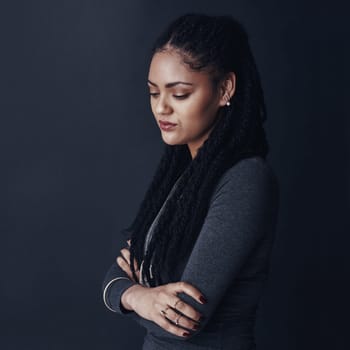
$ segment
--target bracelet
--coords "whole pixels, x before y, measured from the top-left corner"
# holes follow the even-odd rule
[[[113,312],[117,312],[117,311],[111,308],[108,304],[106,300],[106,296],[108,287],[114,282],[118,280],[123,279],[130,280],[129,278],[123,277],[118,277],[114,279],[110,280],[104,289],[103,294],[103,300],[105,305],[109,310]]]

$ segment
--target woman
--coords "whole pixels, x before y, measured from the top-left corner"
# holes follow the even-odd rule
[[[255,349],[254,332],[255,315],[262,289],[268,274],[270,253],[272,248],[277,220],[279,195],[278,182],[266,158],[269,149],[262,123],[266,120],[265,104],[259,76],[244,28],[230,16],[212,16],[190,13],[173,21],[157,40],[152,50],[148,79],[152,112],[160,128],[165,150],[149,188],[132,225],[125,231],[128,239],[117,260],[110,268],[103,283],[103,296],[105,304],[110,310],[132,318],[148,330],[142,349]]]

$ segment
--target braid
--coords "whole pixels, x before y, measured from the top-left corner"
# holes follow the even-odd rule
[[[263,125],[266,119],[266,108],[260,78],[249,44],[247,34],[242,25],[230,16],[213,16],[191,13],[175,19],[156,41],[151,52],[153,56],[157,52],[172,49],[178,51],[190,69],[209,72],[214,86],[229,72],[236,72],[236,89],[230,105],[219,108],[217,119],[209,136],[198,150],[196,157],[192,160],[187,145],[165,145],[165,149],[152,180],[131,226],[122,231],[131,238],[130,253],[130,262],[136,260],[139,267],[143,259],[143,273],[152,287],[173,281],[172,272],[180,260],[189,257],[202,226],[209,207],[211,197],[218,180],[223,173],[241,159],[257,155],[265,158],[269,150]],[[147,251],[144,255],[144,245],[147,233],[153,221],[177,180],[177,185],[167,202],[154,230]],[[137,277],[132,263],[131,268],[135,281]],[[149,270],[152,261],[152,277]]]

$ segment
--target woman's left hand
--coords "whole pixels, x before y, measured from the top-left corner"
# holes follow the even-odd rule
[[[128,274],[129,278],[133,280],[133,281],[138,283],[139,282],[139,278],[140,272],[135,258],[134,257],[134,262],[135,272],[137,276],[138,280],[136,281],[135,280],[132,274],[130,264],[130,252],[128,248],[128,247],[127,247],[120,250],[121,254],[121,256],[116,257],[116,261],[121,268]],[[127,241],[128,245],[129,246],[130,246],[130,240]]]

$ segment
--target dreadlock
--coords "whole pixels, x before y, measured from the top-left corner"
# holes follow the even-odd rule
[[[165,145],[163,154],[160,160],[155,173],[134,220],[128,228],[122,230],[123,234],[127,234],[131,240],[130,251],[130,262],[136,260],[139,267],[143,259],[144,268],[142,272],[149,282],[151,287],[175,281],[171,273],[181,259],[188,258],[197,238],[208,210],[210,197],[216,184],[223,173],[241,159],[258,155],[265,159],[269,149],[262,123],[266,120],[266,109],[259,74],[248,41],[247,33],[241,24],[230,16],[212,16],[195,13],[188,13],[174,20],[157,39],[151,51],[151,57],[158,52],[171,49],[177,51],[190,69],[209,72],[214,86],[229,72],[234,72],[236,76],[236,88],[231,100],[231,105],[220,107],[218,112],[220,116],[209,136],[204,142],[193,159],[186,144],[180,145]],[[144,255],[144,245],[147,232],[171,189],[178,178],[179,181],[172,195],[169,199],[155,228],[146,253]],[[134,264],[130,265],[135,280],[137,280]],[[152,260],[152,278],[148,269]]]

